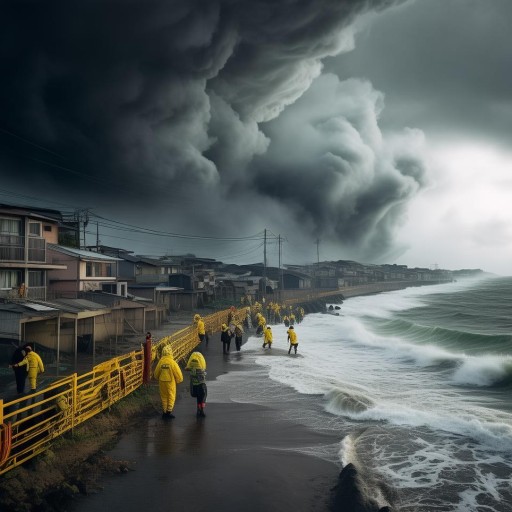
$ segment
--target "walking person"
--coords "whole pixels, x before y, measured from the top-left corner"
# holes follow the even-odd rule
[[[233,335],[226,324],[224,323],[221,327],[221,341],[223,344],[223,354],[229,354],[230,348],[231,339]]]
[[[204,410],[206,403],[207,396],[206,375],[206,362],[204,357],[201,353],[196,351],[191,354],[186,365],[185,370],[190,371],[190,390],[191,396],[196,398],[197,409],[196,413],[197,417],[206,417]]]
[[[143,384],[149,384],[151,377],[152,352],[152,334],[148,331],[146,334],[145,340],[142,346],[144,360],[143,369]]]
[[[270,326],[266,326],[268,327],[264,330],[263,336],[264,334],[264,341],[262,347],[266,348],[267,343],[270,350],[273,340],[273,334]]]
[[[162,418],[165,419],[170,419],[175,417],[172,413],[174,407],[176,396],[176,385],[183,381],[183,375],[179,366],[174,359],[170,345],[163,346],[162,357],[161,357],[155,369],[154,374],[155,378],[159,381],[159,390],[163,409]]]
[[[241,348],[243,340],[243,335],[244,331],[242,325],[240,323],[235,326],[234,335],[235,333],[235,342],[236,350],[240,352]]]
[[[288,354],[290,354],[293,347],[296,355],[297,353],[298,341],[296,331],[295,333],[294,327],[292,324],[287,331],[288,336],[288,340],[290,344],[288,352]]]
[[[262,314],[258,313],[257,317],[258,321],[258,326],[256,332],[257,336],[259,334],[263,335],[265,330],[266,323],[266,319],[265,318]]]
[[[15,376],[17,392],[20,395],[25,393],[25,387],[27,375],[27,368],[16,366],[24,359],[26,355],[26,350],[22,347],[17,347],[13,353],[11,358],[11,362],[10,366],[13,370]]]
[[[198,333],[198,337],[201,343],[204,341],[206,346],[208,345],[208,337],[206,336],[206,332],[205,325],[204,321],[199,314],[195,314],[194,319],[197,325]]]
[[[39,374],[45,371],[44,365],[40,356],[34,351],[30,345],[26,345],[24,349],[26,354],[22,361],[13,365],[13,368],[19,368],[23,366],[27,367],[30,389],[30,393],[35,393],[37,386],[37,379]]]

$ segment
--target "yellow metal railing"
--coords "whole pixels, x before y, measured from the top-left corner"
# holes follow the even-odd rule
[[[0,400],[0,475],[17,466],[45,450],[52,440],[109,407],[139,387],[142,382],[142,371],[143,365],[142,352],[138,351],[109,360],[94,367],[92,371],[81,375],[75,374],[62,378],[44,389],[6,403]]]
[[[142,349],[125,355],[119,356],[97,365],[89,372],[82,374],[74,374],[60,379],[44,389],[6,403],[0,398],[0,475],[12,469],[46,450],[54,439],[101,412],[128,395],[142,385],[144,361]],[[164,346],[170,344],[175,358],[178,362],[184,361],[199,343],[196,325],[191,325],[171,335],[163,338],[152,346],[152,361],[159,358]],[[212,334],[220,331],[221,325],[227,321],[229,310],[224,310],[204,317],[206,332]],[[246,308],[233,312],[237,321],[244,321],[246,314]]]

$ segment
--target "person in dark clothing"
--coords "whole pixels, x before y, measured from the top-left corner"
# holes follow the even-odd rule
[[[232,339],[233,335],[226,324],[222,324],[221,329],[221,341],[223,344],[223,352],[224,354],[228,354],[230,349],[231,337]]]
[[[235,340],[236,350],[240,352],[242,344],[243,338],[243,333],[244,333],[243,329],[242,324],[237,324],[234,331],[235,335]]]
[[[27,369],[23,366],[14,366],[24,360],[26,353],[24,347],[17,347],[12,355],[10,365],[13,369],[15,376],[17,391],[18,394],[24,394],[27,375]]]
[[[190,388],[191,396],[196,398],[197,406],[197,417],[205,417],[204,409],[206,404],[207,393],[206,376],[206,362],[204,356],[198,351],[192,353],[184,370],[190,371]]]

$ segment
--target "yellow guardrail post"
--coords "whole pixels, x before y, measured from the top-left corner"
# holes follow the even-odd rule
[[[77,411],[77,373],[74,373],[72,377],[72,410],[71,427],[72,432],[75,426],[75,422]]]
[[[3,399],[0,399],[0,426],[3,422],[3,414],[4,410],[3,403]]]

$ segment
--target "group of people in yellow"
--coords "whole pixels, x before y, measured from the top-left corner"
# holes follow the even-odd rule
[[[287,331],[287,340],[289,343],[289,347],[288,354],[290,354],[293,348],[296,355],[297,354],[298,338],[295,330],[292,324]],[[265,348],[268,344],[268,348],[271,349],[273,341],[273,334],[270,326],[267,326],[263,332],[263,343],[262,347]]]
[[[171,419],[175,417],[173,413],[176,397],[177,384],[183,382],[184,378],[180,367],[173,357],[172,349],[170,345],[165,345],[162,350],[162,355],[157,364],[153,373],[154,377],[159,381],[159,390],[162,406],[162,419]],[[205,417],[205,410],[207,394],[206,377],[206,362],[202,353],[195,351],[189,357],[185,370],[190,371],[190,390],[191,396],[196,398],[197,406],[197,417]]]
[[[293,325],[302,321],[305,315],[305,310],[299,306],[297,307],[282,305],[276,302],[263,303],[255,302],[251,307],[246,309],[251,310],[256,317],[265,313],[269,323],[274,324],[284,323],[286,326]]]
[[[254,323],[257,325],[255,334],[263,336],[263,348],[271,348],[273,341],[273,333],[271,327],[267,325],[267,320],[261,312],[261,305],[257,302],[252,306],[256,311],[254,318]],[[283,322],[288,327],[287,334],[287,340],[290,344],[288,352],[290,355],[292,348],[295,354],[297,354],[298,341],[297,334],[294,328],[294,324],[296,319],[292,309],[289,317],[287,316],[283,317]],[[281,307],[276,303],[271,303],[269,305],[275,311],[279,311]],[[301,321],[304,314],[303,308],[297,308]]]
[[[223,323],[221,329],[221,340],[223,344],[223,352],[228,354],[231,340],[235,336],[236,348],[240,350],[244,331],[242,323],[249,327],[256,325],[256,334],[263,335],[263,348],[272,348],[273,336],[272,330],[262,312],[262,305],[257,302],[252,306],[241,310],[231,307],[228,316],[227,323]],[[162,355],[157,364],[153,374],[158,381],[164,419],[174,418],[173,411],[176,398],[176,386],[183,381],[183,374],[177,362],[174,360],[171,347],[167,345],[162,348]],[[185,370],[190,371],[190,391],[192,396],[196,398],[197,406],[197,417],[204,417],[207,394],[206,377],[206,362],[202,352],[195,351],[190,355]],[[291,308],[270,302],[267,306],[273,312],[272,316],[280,315],[281,311],[287,311],[282,320],[288,328],[287,333],[287,340],[289,344],[288,355],[293,350],[297,355],[298,338],[294,328],[296,317]],[[197,330],[199,342],[208,345],[208,339],[204,319],[198,314],[194,314],[194,320]],[[304,314],[303,308],[296,308],[301,321]]]

